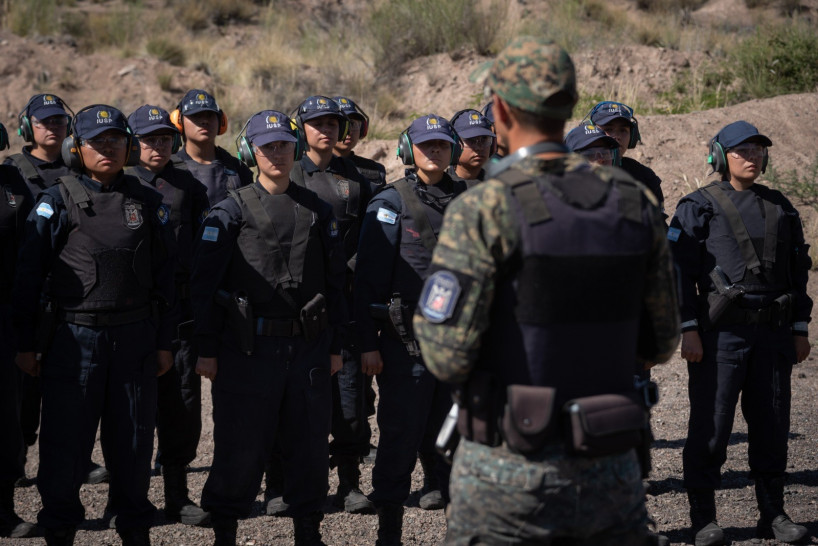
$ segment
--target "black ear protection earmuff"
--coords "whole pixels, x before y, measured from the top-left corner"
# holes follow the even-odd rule
[[[362,119],[362,121],[359,138],[363,139],[367,136],[369,125],[369,117],[354,101],[346,97],[337,97],[333,99],[340,104],[342,100],[352,106],[355,115],[359,115]],[[341,112],[345,114],[349,117],[352,114],[348,114],[341,109]],[[338,139],[341,141],[344,139]]]
[[[240,131],[236,141],[237,153],[237,158],[250,168],[257,167],[257,162],[253,150],[252,145],[245,135],[246,129],[250,121],[256,114],[249,118]],[[291,129],[295,131],[297,140],[294,152],[294,161],[299,161],[303,155],[306,145],[303,131],[301,131],[294,120],[288,117],[286,122],[289,122]]]
[[[4,125],[0,122],[0,149],[8,149],[10,145],[9,142],[9,138],[8,133]]]
[[[712,166],[714,173],[725,174],[727,171],[728,166],[725,151],[722,145],[714,137],[709,144],[709,154],[707,160],[708,164]]]
[[[69,128],[68,136],[64,140],[61,147],[61,154],[63,161],[68,168],[74,170],[81,170],[84,165],[79,149],[80,145],[79,139],[74,137],[77,115],[99,106],[108,106],[106,105],[94,104],[85,107],[79,111],[72,118]],[[130,127],[127,130],[128,141],[126,145],[127,151],[125,166],[134,166],[139,165],[140,153],[140,144],[138,138],[132,134]]]
[[[625,104],[613,101],[605,101],[599,103],[593,107],[581,122],[588,120],[592,121],[594,124],[599,125],[593,118],[600,110],[611,105],[615,105],[624,110],[629,114],[630,130],[630,136],[627,148],[632,149],[636,147],[637,143],[641,143],[641,136],[639,131],[638,122],[634,116],[633,109]]]
[[[180,133],[180,142],[182,137],[184,134],[184,126],[182,118],[182,113],[181,111],[182,103],[180,102],[173,111],[170,112],[169,120]],[[219,123],[219,127],[217,133],[219,135],[226,133],[228,125],[228,120],[226,115],[223,110],[219,109],[218,113]]]
[[[712,173],[718,173],[721,175],[725,175],[728,171],[728,163],[726,155],[727,151],[720,142],[719,143],[715,137],[709,142],[709,152],[707,162],[713,169]],[[765,146],[762,159],[761,168],[762,173],[766,172],[766,168],[768,164],[769,158],[768,151]]]
[[[412,140],[408,133],[409,127],[399,135],[397,150],[397,157],[401,159],[403,165],[413,165],[415,164],[412,146],[413,146]],[[450,123],[450,135],[456,143],[451,145],[450,165],[457,165],[462,151],[461,139],[455,131]]]
[[[18,126],[17,134],[22,137],[25,142],[34,143],[34,135],[31,120],[29,114],[29,110],[35,99],[43,96],[42,93],[31,97],[23,109],[18,116],[19,128]],[[64,109],[70,112],[69,119],[68,134],[71,135],[71,125],[70,120],[74,118],[74,113],[60,97],[52,94],[47,94],[50,96],[56,101],[58,101]]]
[[[290,116],[295,122],[301,134],[305,135],[305,144],[306,142],[306,133],[304,127],[304,120],[302,115],[310,111],[307,104],[313,99],[325,99],[330,105],[334,105],[334,108],[330,107],[324,115],[333,115],[339,117],[339,130],[338,141],[342,143],[349,134],[350,124],[350,119],[345,113],[341,111],[337,103],[332,98],[321,96],[313,96],[303,101]],[[368,117],[364,116],[366,129],[368,132]],[[361,139],[365,136],[364,125],[362,125]]]

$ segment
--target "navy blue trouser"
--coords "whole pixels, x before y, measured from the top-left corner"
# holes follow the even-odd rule
[[[411,357],[401,341],[381,335],[381,354],[383,362],[383,371],[377,377],[379,396],[377,417],[380,434],[376,459],[372,474],[373,490],[370,498],[377,507],[387,504],[402,504],[408,498],[411,487],[411,477],[428,422],[442,423],[451,406],[451,399],[448,388],[437,388],[440,382],[426,369],[421,357]]]
[[[685,488],[718,488],[721,480],[720,470],[725,461],[736,408],[740,393],[742,412],[748,426],[748,453],[750,472],[755,476],[783,476],[786,471],[791,398],[790,378],[795,357],[793,338],[788,327],[775,330],[768,325],[740,325],[702,333],[704,355],[701,363],[688,362],[690,413],[688,437],[683,452],[684,482]]]
[[[211,470],[202,494],[202,508],[213,513],[214,520],[246,517],[259,490],[265,462],[269,460],[275,439],[281,448],[284,474],[283,501],[289,505],[291,515],[295,517],[306,515],[320,510],[325,500],[328,488],[328,437],[330,430],[331,400],[329,345],[329,331],[325,331],[318,340],[308,343],[301,337],[256,337],[253,356],[242,355],[231,343],[229,334],[223,338],[218,357],[217,373],[212,386],[214,433],[214,455]]]
[[[110,475],[109,486],[110,509],[117,514],[116,525],[119,531],[151,525],[155,508],[147,498],[157,401],[156,329],[152,321],[144,320],[132,324],[100,328],[61,323],[57,327],[52,345],[42,365],[41,374],[42,394],[42,413],[38,488],[44,505],[37,519],[42,527],[52,529],[77,526],[85,518],[79,491],[85,477],[97,430],[101,423],[101,444]]]
[[[331,466],[351,462],[357,463],[358,459],[367,455],[370,448],[371,429],[368,423],[366,390],[367,382],[360,365],[360,354],[357,350],[351,351],[343,348],[342,355],[344,364],[342,369],[333,376],[332,440],[329,445]]]
[[[0,307],[0,483],[7,484],[12,483],[24,474],[25,449],[20,421],[20,387],[22,380],[21,373],[14,363],[15,351],[10,316],[10,306],[3,303]]]
[[[172,466],[186,466],[195,459],[202,429],[201,406],[201,378],[195,371],[197,352],[191,339],[179,339],[174,342],[174,366],[166,373],[158,378],[158,400],[157,433],[159,452],[156,459],[161,465]],[[189,300],[182,300],[183,322],[192,318]]]

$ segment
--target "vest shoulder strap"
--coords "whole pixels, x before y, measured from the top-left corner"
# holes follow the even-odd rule
[[[76,176],[72,175],[61,177],[58,180],[67,192],[71,199],[80,209],[84,209],[88,208],[91,202],[90,196],[86,188],[81,184]]]
[[[177,154],[173,154],[170,159],[171,163],[173,167],[178,169],[187,171],[189,170],[187,164],[184,159]]]
[[[500,173],[496,178],[510,187],[512,193],[519,203],[522,208],[525,219],[529,225],[533,225],[550,220],[552,216],[543,196],[536,183],[536,179],[521,171],[512,167]]]
[[[22,153],[17,153],[9,156],[9,157],[19,169],[25,178],[32,182],[39,180],[43,181],[43,178],[28,158]]]
[[[437,242],[437,238],[427,215],[419,198],[406,178],[402,178],[392,183],[415,222],[421,237],[421,242],[428,250],[433,251]]]

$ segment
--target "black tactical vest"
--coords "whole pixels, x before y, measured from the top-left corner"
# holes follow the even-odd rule
[[[402,207],[399,255],[392,278],[392,292],[401,294],[403,301],[413,307],[417,303],[432,260],[432,255],[443,220],[445,209],[454,197],[466,190],[464,181],[454,181],[446,173],[443,180],[433,186],[428,186],[419,181],[415,175],[398,180],[386,186],[395,188],[401,196]]]
[[[237,250],[233,255],[227,274],[227,291],[231,293],[240,290],[246,293],[257,316],[272,318],[298,318],[301,307],[319,293],[324,293],[326,265],[317,212],[320,206],[320,200],[311,192],[292,184],[285,194],[271,195],[254,184],[229,193],[241,208],[243,224],[238,236]]]
[[[606,182],[587,171],[566,172],[560,177],[543,174],[536,180],[516,169],[508,169],[497,177],[509,186],[511,214],[515,216],[521,231],[520,253],[500,274],[478,367],[495,373],[501,385],[517,384],[556,387],[557,407],[573,397],[632,391],[642,299],[642,286],[647,267],[647,257],[653,242],[652,228],[647,217],[643,218],[643,197],[640,189],[632,182]]]
[[[296,162],[291,172],[292,180],[300,186],[305,187],[314,192],[324,201],[330,204],[333,208],[333,213],[339,224],[340,233],[344,244],[345,257],[349,259],[356,255],[362,219],[359,213],[367,203],[360,203],[363,198],[362,193],[361,182],[347,178],[338,173],[323,171],[305,172],[300,162]],[[351,163],[342,158],[337,158],[353,168]]]
[[[152,219],[145,217],[143,188],[136,177],[125,175],[117,191],[91,192],[74,176],[60,178],[60,191],[68,212],[67,240],[56,256],[51,276],[51,294],[60,309],[71,311],[124,311],[144,307],[150,303],[152,284]]]
[[[17,260],[17,243],[21,235],[27,212],[31,209],[31,195],[14,168],[10,166],[1,166],[0,171],[0,262],[0,302],[4,303],[9,301],[14,278],[14,266]],[[11,176],[6,178],[3,168],[11,171]]]
[[[58,178],[69,175],[70,171],[67,166],[63,165],[61,160],[58,160],[59,163],[47,163],[53,167],[46,169],[36,167],[29,156],[24,153],[18,153],[9,156],[9,160],[19,169],[29,186],[34,197],[42,191],[56,184]]]
[[[709,234],[706,240],[706,248],[726,274],[730,281],[744,287],[747,293],[782,293],[790,286],[790,257],[793,241],[789,218],[780,204],[771,200],[780,195],[764,186],[755,185],[744,191],[736,191],[728,187],[729,183],[724,181],[711,184],[699,190],[712,205],[714,213],[709,223]]]

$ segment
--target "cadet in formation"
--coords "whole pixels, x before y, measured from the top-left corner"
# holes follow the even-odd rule
[[[15,265],[24,227],[25,220],[33,205],[31,192],[17,169],[10,165],[1,165],[0,170],[0,256],[2,262],[0,269],[0,437],[3,441],[0,446],[0,536],[15,538],[36,536],[36,529],[34,525],[21,519],[14,511],[14,494],[15,482],[24,475],[25,459],[25,445],[20,420],[21,375],[14,363],[15,349],[11,315],[11,297]],[[0,123],[0,150],[8,147],[8,135],[4,126]]]
[[[719,488],[739,394],[743,414],[748,426],[748,460],[760,513],[756,536],[794,543],[806,536],[807,528],[792,522],[784,510],[784,492],[790,419],[792,366],[809,356],[808,326],[813,302],[807,294],[807,279],[811,264],[798,213],[782,193],[755,182],[768,165],[768,148],[773,142],[747,121],[737,121],[722,128],[710,142],[709,162],[721,179],[684,197],[678,205],[667,234],[679,272],[682,330],[681,356],[688,361],[690,410],[688,435],[683,452],[684,484],[688,494],[692,531],[697,546],[713,546],[725,543],[724,533],[716,519],[715,490]]]
[[[641,545],[647,543],[645,497],[637,452],[647,441],[647,413],[633,382],[633,361],[661,362],[671,358],[680,335],[670,256],[661,214],[654,197],[620,170],[593,166],[563,146],[564,126],[577,100],[574,66],[565,50],[541,38],[519,37],[496,57],[488,77],[498,138],[508,145],[509,155],[491,166],[487,179],[450,205],[418,304],[414,327],[428,368],[439,379],[457,386],[459,408],[458,431],[463,435],[454,457],[446,544],[510,544]]]
[[[362,228],[355,277],[355,318],[360,346],[362,373],[378,376],[379,400],[377,416],[380,436],[372,479],[373,491],[370,497],[378,511],[378,546],[401,544],[403,505],[410,493],[411,477],[426,428],[438,430],[450,405],[450,392],[427,371],[411,330],[411,319],[431,258],[446,207],[458,195],[466,189],[465,181],[454,181],[446,171],[458,158],[457,138],[448,121],[432,113],[416,119],[399,137],[398,154],[404,164],[413,169],[407,176],[389,184],[374,196],[367,209]],[[430,471],[438,475],[441,486],[448,483],[448,469],[439,456]]]
[[[347,321],[344,296],[345,260],[338,224],[329,205],[315,193],[291,181],[291,168],[303,152],[304,140],[295,122],[280,112],[267,109],[252,116],[246,125],[246,135],[239,134],[239,155],[246,164],[259,168],[256,183],[228,193],[228,197],[213,207],[200,232],[194,256],[191,289],[198,351],[197,373],[212,380],[214,435],[214,459],[202,496],[202,507],[211,513],[217,546],[235,546],[238,519],[247,516],[258,492],[264,468],[277,439],[281,450],[284,475],[283,498],[294,521],[295,545],[320,545],[319,527],[328,486],[327,463],[331,413],[331,369],[341,369],[342,325]]]
[[[458,163],[449,168],[449,174],[464,180],[475,182],[485,180],[485,171],[484,167],[496,150],[496,142],[491,121],[478,111],[471,109],[457,111],[451,118],[451,124],[458,137],[462,151],[458,159]]]
[[[176,321],[169,310],[174,304],[174,244],[160,217],[161,196],[122,171],[125,164],[139,160],[139,145],[131,133],[123,113],[107,105],[92,105],[79,111],[73,121],[71,135],[63,144],[63,161],[78,174],[59,177],[59,183],[43,193],[28,218],[16,276],[13,302],[17,341],[17,365],[28,374],[41,376],[43,397],[38,486],[43,504],[38,520],[49,545],[72,545],[76,528],[85,518],[79,494],[100,421],[102,444],[110,474],[110,504],[124,545],[147,545],[155,507],[147,499],[157,399],[156,378],[172,366],[171,342]],[[42,293],[47,305],[40,311]]]
[[[171,230],[175,240],[178,258],[175,274],[174,284],[179,302],[180,315],[173,342],[174,366],[158,379],[158,400],[157,423],[158,451],[156,459],[161,467],[165,496],[165,514],[169,519],[191,525],[200,525],[208,522],[208,515],[189,499],[187,484],[187,466],[195,459],[201,432],[201,378],[195,373],[196,353],[192,343],[193,319],[190,301],[190,271],[194,238],[209,210],[209,204],[205,186],[195,179],[182,161],[174,162],[171,157],[181,146],[180,133],[170,121],[168,112],[156,105],[142,105],[128,117],[129,126],[140,141],[139,165],[129,168],[127,172],[138,177],[144,185],[159,192],[162,196],[159,220]]]

